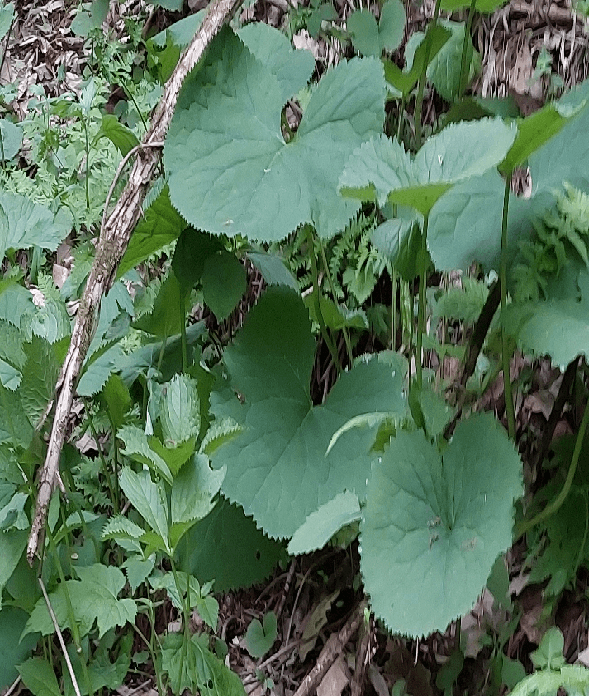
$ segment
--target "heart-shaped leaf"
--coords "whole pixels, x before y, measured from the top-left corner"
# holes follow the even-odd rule
[[[337,179],[347,158],[360,143],[381,131],[384,118],[385,83],[381,63],[373,59],[343,61],[323,77],[311,98],[297,132],[290,142],[285,143],[281,130],[281,111],[285,102],[283,85],[274,74],[253,55],[230,29],[225,28],[213,42],[202,66],[185,80],[166,141],[164,156],[172,203],[193,226],[216,234],[241,235],[265,241],[280,240],[303,223],[312,221],[322,235],[331,236],[344,227],[358,208],[358,202],[341,200],[337,193]]]
[[[522,494],[521,464],[518,454],[502,428],[490,414],[475,416],[459,424],[442,457],[421,431],[403,432],[393,439],[389,449],[376,461],[369,486],[361,529],[362,569],[366,591],[370,594],[373,609],[392,632],[418,636],[445,629],[449,622],[469,610],[484,586],[497,555],[512,544],[513,501]]]
[[[226,350],[224,359],[231,378],[231,385],[246,401],[242,405],[236,400],[232,412],[244,430],[212,455],[216,466],[227,465],[227,472],[222,488],[225,495],[242,506],[269,535],[277,538],[290,536],[304,523],[307,516],[340,493],[349,490],[363,497],[370,468],[370,451],[375,434],[370,428],[357,428],[343,434],[326,457],[326,452],[333,434],[351,419],[363,413],[382,412],[400,415],[405,412],[405,361],[396,354],[383,353],[358,362],[352,369],[342,374],[323,405],[313,406],[309,393],[310,377],[314,361],[315,345],[308,313],[299,295],[283,286],[269,288],[249,315],[234,344]],[[221,404],[211,404],[215,415],[226,415]]]
[[[263,625],[255,618],[248,627],[245,638],[246,647],[251,656],[255,658],[259,658],[266,654],[270,649],[275,641],[277,636],[277,618],[274,612],[270,611],[264,616]]]
[[[382,7],[378,24],[372,12],[368,10],[358,10],[349,15],[347,22],[347,29],[352,35],[352,42],[356,51],[366,56],[373,56],[379,58],[384,50],[393,51],[397,49],[403,39],[406,17],[404,6],[399,0],[388,0]]]

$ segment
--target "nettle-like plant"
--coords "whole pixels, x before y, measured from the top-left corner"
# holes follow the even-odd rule
[[[64,654],[61,670],[65,692],[89,694],[119,685],[129,667],[129,638],[119,630],[129,623],[147,647],[160,692],[190,689],[206,694],[239,694],[244,690],[203,635],[190,635],[192,610],[214,631],[219,609],[210,592],[261,580],[286,553],[303,554],[322,547],[345,526],[358,523],[362,578],[374,612],[392,632],[418,637],[442,629],[473,606],[496,560],[513,543],[514,503],[522,494],[521,462],[514,443],[515,421],[509,367],[513,345],[574,368],[587,349],[588,205],[589,105],[586,83],[524,120],[505,115],[504,103],[463,97],[478,62],[469,31],[474,11],[492,11],[496,2],[472,2],[465,25],[439,21],[440,2],[428,27],[405,48],[405,70],[380,55],[399,46],[405,14],[390,0],[376,23],[363,14],[352,15],[347,35],[360,56],[341,61],[308,90],[315,63],[309,52],[295,49],[281,32],[259,23],[219,32],[203,60],[185,80],[164,146],[164,171],[153,190],[118,272],[136,285],[133,299],[121,281],[106,296],[77,392],[91,399],[81,426],[100,443],[99,432],[110,430],[113,436],[95,460],[68,450],[62,474],[69,497],[61,509],[56,495],[50,510],[42,578],[50,593],[21,593],[19,580],[32,577],[23,557],[34,473],[44,449],[38,432],[70,331],[63,300],[76,298],[89,261],[85,249],[76,250],[78,265],[59,295],[46,284],[37,307],[15,273],[0,286],[0,526],[1,647],[8,666],[0,681],[7,684],[16,664],[28,689],[42,694],[38,675],[59,690],[50,661],[29,657],[39,635],[50,655],[49,634],[69,629],[75,649],[74,664]],[[421,357],[427,344],[427,283],[429,271],[463,269],[474,263],[499,272],[503,369],[509,436],[490,413],[460,418],[434,388]],[[394,280],[392,326],[396,326],[396,278],[401,276],[404,320],[414,335],[408,358],[392,350],[355,356],[347,329],[367,326],[354,321],[331,279],[331,300],[321,290],[319,266],[328,278],[331,270],[323,250],[353,221],[379,221],[372,238]],[[1,254],[20,248],[55,249],[72,224],[67,217],[5,192],[0,200]],[[268,285],[228,347],[208,342],[204,322],[186,323],[195,301],[206,304],[220,322],[230,317],[248,287],[243,257],[259,271]],[[562,530],[546,520],[565,518],[567,493],[587,496],[577,468],[589,413],[586,408],[578,437],[560,459],[570,466],[561,490],[516,526],[518,536],[539,525],[555,540]],[[150,66],[165,77],[203,18],[197,13],[148,42]],[[323,403],[313,402],[310,386],[317,348],[316,325],[339,376]],[[274,251],[290,235],[308,255],[312,292],[303,300],[296,280]],[[422,138],[421,107],[427,80],[453,106],[447,119],[429,138]],[[161,590],[182,616],[182,631],[159,639],[153,626]],[[157,282],[144,286],[132,268],[164,249],[170,259]],[[513,171],[528,164],[533,194],[525,200],[510,192]],[[108,120],[103,128],[123,152],[134,144],[133,134]],[[303,114],[294,132],[283,107],[299,95]],[[394,130],[385,125],[386,99],[397,101],[398,121]],[[403,109],[415,92],[414,138]],[[564,684],[587,676],[574,671],[544,682]],[[418,279],[417,327],[408,282]],[[341,329],[347,346],[344,370],[335,337]],[[136,623],[137,613],[146,614],[149,636]],[[494,315],[490,292],[482,311]],[[464,4],[448,1],[441,7],[453,11]]]

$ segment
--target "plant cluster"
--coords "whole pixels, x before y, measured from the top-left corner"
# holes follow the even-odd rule
[[[388,0],[377,14],[358,9],[343,27],[332,5],[313,3],[290,16],[290,31],[330,34],[356,55],[326,71],[308,93],[316,62],[307,50],[294,50],[285,34],[261,22],[224,28],[183,86],[164,148],[163,167],[102,309],[78,387],[81,404],[61,465],[62,490],[54,492],[41,563],[33,570],[23,558],[36,489],[35,472],[45,455],[45,418],[72,328],[67,303],[80,297],[93,254],[83,238],[73,251],[74,267],[61,289],[56,288],[42,260],[71,234],[98,226],[116,165],[142,137],[148,112],[175,63],[203,19],[203,11],[179,21],[143,44],[149,70],[137,71],[137,59],[101,44],[95,52],[103,74],[87,77],[80,93],[49,99],[37,94],[23,123],[1,119],[0,255],[6,272],[0,283],[0,559],[0,688],[19,677],[33,694],[90,694],[118,688],[129,672],[154,671],[159,693],[243,694],[242,682],[226,665],[227,646],[216,635],[219,607],[213,593],[261,581],[285,558],[323,548],[336,535],[359,539],[361,580],[372,610],[388,631],[410,637],[428,636],[469,611],[484,587],[507,575],[502,556],[516,537],[527,535],[533,581],[549,581],[545,594],[553,603],[589,557],[585,434],[589,413],[586,407],[577,436],[562,441],[550,466],[559,470],[525,512],[513,506],[524,494],[509,363],[516,348],[578,373],[581,395],[587,349],[589,192],[589,85],[584,83],[524,120],[505,101],[464,96],[481,63],[470,37],[474,14],[496,10],[497,0],[437,0],[432,21],[405,44],[403,68],[390,57],[402,44],[406,19],[400,0]],[[496,694],[504,682],[518,694],[588,693],[589,673],[564,663],[562,635],[549,631],[532,660],[538,672],[522,680],[524,669],[501,653],[506,639],[498,637]],[[194,306],[205,305],[219,322],[231,322],[248,286],[245,260],[260,272],[266,287],[229,345],[222,345],[194,315]],[[465,360],[463,391],[458,406],[449,403],[423,358],[426,351],[451,352]],[[432,271],[464,271],[474,266],[498,277],[499,294],[474,278],[434,299],[427,286]],[[475,398],[501,368],[504,376],[507,432],[491,413],[477,413]],[[311,380],[319,345],[325,347],[338,380],[320,404],[312,397]],[[276,616],[270,614],[249,628],[245,643],[253,657],[266,655],[276,638]],[[435,336],[438,320],[476,324],[469,347],[447,346]],[[426,85],[450,106],[425,138],[422,109]],[[97,0],[78,14],[77,30],[98,41],[105,2]],[[165,600],[177,613],[180,628],[158,635],[155,618]],[[534,188],[527,199],[511,191],[512,174],[526,165]],[[450,695],[464,663],[460,650],[437,684]],[[108,86],[123,84],[127,100],[114,114],[105,113]],[[38,271],[27,276],[15,262],[19,250],[32,250]],[[297,103],[303,115],[296,129],[285,127],[285,104]],[[154,282],[135,269],[155,257],[161,262]],[[371,332],[386,349],[367,355],[360,348]],[[467,9],[465,22],[440,19],[440,12]],[[391,299],[375,298],[375,287],[392,281]],[[0,12],[0,31],[9,29],[10,4]],[[190,619],[196,611],[203,630],[193,634]]]

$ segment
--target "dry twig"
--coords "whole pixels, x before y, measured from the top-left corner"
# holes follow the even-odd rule
[[[41,588],[44,599],[58,638],[67,667],[73,686],[76,696],[81,696],[80,690],[77,681],[63,637],[52,606],[43,581],[39,576],[38,581]]]
[[[140,148],[126,186],[101,232],[95,258],[80,305],[69,348],[56,386],[57,404],[46,459],[42,469],[34,517],[27,546],[27,559],[31,565],[38,550],[40,534],[45,525],[48,507],[58,471],[60,454],[64,443],[67,423],[79,374],[94,332],[97,312],[102,298],[114,282],[117,267],[126,249],[132,232],[141,214],[142,204],[161,157],[161,148],[157,146],[163,141],[171,120],[181,86],[186,76],[201,58],[214,37],[239,6],[243,0],[213,0],[198,31],[179,61],[165,88],[162,98],[156,109],[149,129]]]
[[[313,693],[329,669],[338,657],[343,651],[347,643],[354,635],[358,630],[364,618],[364,610],[366,605],[363,601],[357,607],[347,622],[337,634],[331,635],[322,650],[313,669],[307,675],[293,696],[308,696]]]

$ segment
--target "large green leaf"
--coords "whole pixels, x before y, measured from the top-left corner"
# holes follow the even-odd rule
[[[215,504],[214,499],[220,488],[225,474],[225,470],[210,470],[208,457],[202,454],[195,454],[182,468],[173,483],[171,495],[171,517],[172,525],[170,530],[171,546],[176,547],[180,538],[196,521],[205,517],[213,508]]]
[[[1,597],[4,587],[14,571],[25,548],[27,535],[26,531],[12,530],[6,532],[4,531],[0,533],[0,556],[2,559],[0,566],[0,609],[2,606]]]
[[[383,135],[361,145],[349,159],[340,180],[340,190],[343,195],[366,200],[378,201],[381,206],[387,201],[413,207],[424,215],[428,215],[432,207],[441,196],[456,183],[482,174],[503,160],[516,135],[515,129],[507,126],[499,119],[484,119],[476,122],[463,122],[449,125],[440,133],[430,138],[413,159],[396,140],[392,140]]]
[[[435,267],[440,270],[466,269],[473,261],[479,262],[487,269],[498,269],[501,250],[501,223],[505,183],[494,168],[482,176],[464,181],[445,194],[434,206],[430,214],[428,232],[428,246]],[[531,220],[545,210],[546,200],[544,196],[528,200],[510,194],[508,225],[508,258],[513,259],[518,251],[518,241],[527,237],[533,228]]]
[[[131,269],[165,246],[171,243],[177,239],[187,224],[170,203],[167,185],[147,210],[134,229],[130,242],[117,271],[117,277],[121,277]]]
[[[221,251],[211,255],[206,261],[202,277],[203,295],[205,302],[213,312],[219,321],[225,320],[232,312],[247,289],[247,280],[245,268],[234,255],[222,249]]]
[[[241,418],[245,431],[216,451],[213,458],[216,465],[227,465],[227,472],[222,488],[225,495],[242,506],[271,537],[290,537],[303,523],[308,515],[346,489],[363,497],[370,468],[369,450],[375,438],[371,429],[356,429],[343,435],[327,456],[326,452],[332,435],[350,419],[360,414],[383,411],[400,414],[405,410],[404,382],[406,365],[399,355],[384,353],[358,362],[349,372],[343,373],[323,405],[313,407],[309,391],[315,348],[308,314],[299,296],[288,289],[277,287],[268,290],[250,314],[235,342],[224,354],[233,387],[246,399]]]
[[[69,598],[75,619],[81,636],[87,635],[96,620],[100,636],[116,626],[123,626],[127,621],[134,622],[137,607],[132,599],[116,599],[126,583],[125,576],[118,567],[95,564],[87,567],[78,567],[76,571],[81,579],[66,581]],[[42,597],[37,603],[25,627],[24,635],[33,632],[39,632],[45,636],[54,633],[54,626],[45,602]],[[59,584],[57,589],[50,593],[50,601],[60,628],[72,628],[66,595],[63,587]]]
[[[0,385],[0,442],[8,442],[12,445],[23,447],[25,450],[30,445],[33,435],[34,429],[28,416],[23,406],[19,391],[13,392]]]
[[[567,118],[555,103],[550,103],[523,120],[518,125],[518,132],[514,142],[503,162],[499,166],[499,170],[506,176],[510,176],[515,168],[523,164],[529,156],[547,142],[562,129],[567,122]]]
[[[45,207],[32,202],[29,198],[1,191],[0,196],[0,259],[3,259],[8,249],[26,249],[32,247],[55,250],[61,241],[69,234],[72,222],[71,215],[63,208],[56,215]]]
[[[580,112],[571,118],[561,130],[542,147],[531,154],[528,161],[533,185],[533,192],[542,191],[549,191],[561,189],[564,181],[584,191],[589,190],[589,169],[587,165],[589,158],[589,139],[586,135],[589,131],[589,106],[585,105]]]
[[[280,559],[286,556],[283,545],[269,538],[258,529],[251,518],[245,516],[241,507],[230,504],[227,500],[221,499],[213,510],[186,533],[178,547],[179,567],[197,577],[202,583],[214,580],[215,591],[221,592],[242,587],[247,587],[262,581],[268,577]]]
[[[130,502],[140,514],[152,530],[168,545],[168,518],[167,501],[162,485],[155,484],[151,479],[149,472],[144,470],[137,474],[128,467],[124,467],[121,471],[119,478],[121,488]]]
[[[139,318],[135,323],[135,327],[153,335],[164,339],[180,333],[185,324],[187,312],[189,307],[188,296],[183,293],[179,282],[175,274],[170,272],[161,285],[151,312]]]
[[[23,345],[27,359],[19,390],[22,405],[33,427],[36,427],[49,402],[53,398],[55,386],[59,373],[59,367],[53,347],[46,341],[33,335],[31,342]]]
[[[201,280],[207,260],[212,256],[224,250],[222,241],[216,237],[198,230],[186,229],[179,238],[172,261],[172,269],[180,284],[183,293],[187,293]]]
[[[0,8],[0,39],[4,37],[8,32],[11,26],[15,16],[15,7],[13,2],[9,2],[4,5]]]
[[[117,436],[125,443],[125,449],[121,452],[134,460],[146,465],[153,469],[169,483],[172,484],[172,473],[166,461],[161,454],[161,449],[158,453],[152,446],[156,438],[150,440],[143,430],[137,426],[132,425],[128,425],[118,429]]]
[[[280,83],[267,67],[260,63],[233,33],[226,27],[214,41],[204,64],[185,81],[166,141],[164,160],[169,177],[170,195],[174,205],[193,226],[218,234],[241,235],[266,241],[280,240],[304,222],[313,222],[322,234],[329,236],[342,229],[359,206],[353,201],[342,202],[337,193],[337,178],[349,154],[365,139],[381,131],[384,118],[385,85],[380,62],[371,59],[343,62],[325,75],[314,92],[296,135],[287,145],[282,138],[280,117],[284,99]]]
[[[29,615],[20,609],[13,607],[5,607],[0,612],[0,686],[2,690],[13,682],[18,675],[16,666],[30,654],[37,642],[37,636],[31,635],[21,638],[22,633]]]
[[[308,516],[304,524],[296,531],[288,545],[288,550],[291,555],[295,555],[312,552],[323,547],[342,527],[360,519],[361,514],[358,497],[347,491],[337,495],[334,499],[326,503],[315,512]]]
[[[469,610],[484,586],[497,555],[512,544],[513,501],[522,494],[521,465],[518,454],[502,428],[490,414],[483,414],[460,423],[442,458],[421,431],[399,433],[375,464],[368,490],[364,518],[361,524],[362,571],[366,588],[376,615],[383,619],[391,631],[413,636],[426,635],[436,630],[444,630],[449,622]]]
[[[61,691],[52,665],[46,660],[42,658],[37,657],[28,659],[23,663],[18,665],[18,670],[24,684],[31,692],[35,696],[61,696]]]
[[[277,618],[275,613],[271,611],[264,616],[263,624],[257,619],[252,620],[248,627],[245,637],[246,648],[252,657],[257,658],[263,657],[270,649],[274,643],[277,637]]]
[[[251,262],[260,272],[268,285],[284,285],[298,291],[298,284],[296,279],[281,257],[276,254],[265,253],[266,252],[248,252],[247,257]]]
[[[589,670],[583,665],[572,665],[566,664],[557,671],[540,671],[525,677],[511,692],[511,696],[551,696],[564,688],[568,694],[577,696],[586,695],[589,691]]]
[[[307,85],[315,66],[314,56],[308,50],[294,50],[286,36],[280,31],[262,22],[255,22],[240,28],[237,33],[248,49],[277,79],[280,87],[283,103],[289,99]]]
[[[506,308],[502,321],[509,333],[516,337],[518,345],[524,350],[539,356],[550,355],[553,363],[563,369],[578,355],[589,356],[589,273],[582,270],[577,279],[581,297],[572,297],[565,299],[512,304]]]
[[[102,121],[100,129],[97,134],[93,144],[94,146],[101,137],[107,137],[117,148],[123,156],[127,155],[130,150],[139,144],[138,137],[113,114],[106,113],[102,115]]]
[[[197,390],[196,381],[184,374],[179,374],[164,385],[159,406],[159,418],[162,429],[162,435],[166,446],[174,446],[198,435],[200,424],[200,405]]]

